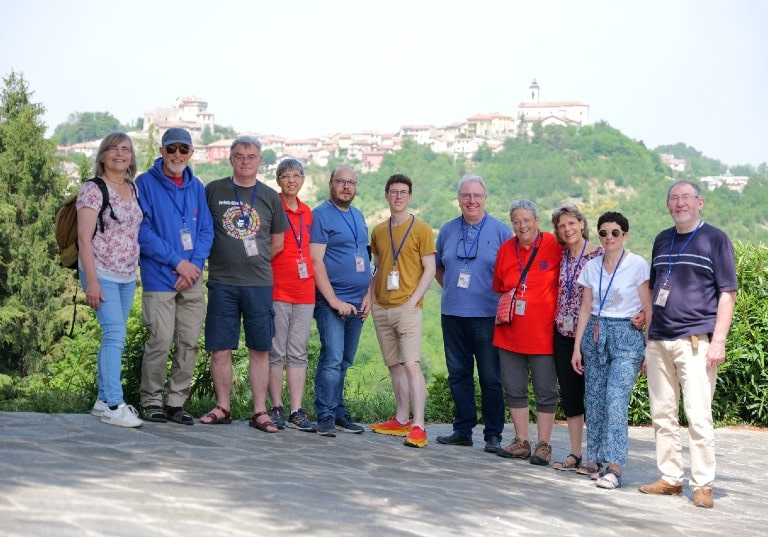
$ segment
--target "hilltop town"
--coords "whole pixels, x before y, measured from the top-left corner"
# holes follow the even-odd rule
[[[294,158],[305,164],[314,163],[324,167],[331,158],[343,157],[361,162],[361,172],[377,171],[385,154],[399,150],[404,140],[409,139],[421,144],[429,145],[433,152],[470,157],[485,143],[493,151],[501,146],[505,138],[518,136],[524,132],[531,134],[534,123],[539,122],[543,125],[581,126],[589,123],[589,104],[577,101],[544,101],[540,99],[540,87],[534,79],[528,89],[527,96],[512,113],[495,112],[475,115],[445,126],[421,125],[403,125],[396,133],[366,132],[344,133],[338,132],[305,139],[291,139],[276,134],[245,131],[237,133],[256,135],[262,143],[262,150],[270,149],[276,153],[277,159]],[[208,110],[208,102],[199,96],[179,97],[172,107],[153,109],[143,113],[143,131],[129,134],[133,137],[146,140],[151,128],[157,140],[170,127],[183,127],[191,132],[195,146],[194,161],[218,163],[228,158],[231,139],[220,140],[207,144],[203,143],[204,133],[216,135],[214,114]],[[93,158],[99,142],[91,141],[60,149],[61,153],[79,152]]]
[[[433,152],[471,158],[481,147],[495,151],[501,148],[505,138],[532,135],[534,124],[578,127],[589,124],[589,104],[579,101],[547,101],[541,99],[541,88],[535,78],[529,86],[524,98],[511,113],[494,112],[478,114],[444,126],[410,124],[401,126],[397,132],[385,133],[370,131],[346,133],[337,132],[304,139],[292,139],[277,134],[246,131],[237,133],[257,136],[262,144],[262,150],[273,150],[278,161],[291,157],[307,165],[312,163],[325,167],[331,159],[342,158],[357,161],[361,172],[372,172],[379,169],[385,154],[400,150],[405,139],[429,146]],[[177,99],[173,106],[145,111],[143,115],[143,130],[130,133],[133,138],[146,140],[151,131],[158,141],[164,132],[170,127],[183,127],[191,132],[195,144],[194,162],[219,163],[228,159],[232,138],[220,139],[206,144],[203,139],[217,137],[214,113],[208,111],[208,101],[196,96],[185,96]],[[711,190],[723,184],[729,189],[742,192],[748,181],[748,177],[727,174],[699,178]],[[77,144],[59,149],[60,154],[81,153],[92,159],[98,148],[99,140]],[[660,154],[662,162],[675,171],[686,172],[686,161],[671,154]]]

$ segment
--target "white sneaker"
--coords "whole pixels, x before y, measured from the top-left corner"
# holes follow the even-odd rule
[[[106,402],[101,400],[97,399],[92,408],[91,413],[92,415],[101,417],[104,413],[109,408]]]
[[[113,410],[107,408],[103,413],[101,420],[102,422],[123,427],[139,427],[143,425],[143,420],[139,418],[138,411],[131,405],[123,404],[119,405],[117,409]]]

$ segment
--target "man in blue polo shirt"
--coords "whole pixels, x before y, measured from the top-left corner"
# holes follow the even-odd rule
[[[310,256],[314,266],[317,291],[315,311],[315,318],[321,342],[321,349],[315,375],[315,409],[318,425],[317,434],[334,438],[337,426],[342,431],[360,434],[365,429],[352,421],[344,404],[343,393],[346,371],[353,363],[364,321],[370,310],[370,296],[369,287],[371,275],[369,254],[367,249],[368,231],[362,213],[351,205],[356,193],[357,178],[354,170],[344,165],[333,170],[329,183],[329,199],[313,210],[313,220],[310,236]]]

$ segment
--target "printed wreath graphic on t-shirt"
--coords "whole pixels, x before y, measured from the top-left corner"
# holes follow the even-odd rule
[[[260,217],[257,211],[252,207],[248,207],[248,212],[249,224],[246,229],[242,230],[238,229],[235,224],[236,220],[241,217],[240,206],[232,206],[222,215],[222,224],[227,234],[233,238],[242,239],[250,235],[256,234],[260,228]]]

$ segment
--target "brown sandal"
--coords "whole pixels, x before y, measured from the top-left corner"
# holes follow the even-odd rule
[[[199,418],[199,423],[204,424],[231,424],[232,421],[231,416],[231,412],[218,405],[216,405],[213,410],[204,415]],[[221,412],[221,416],[216,412],[217,410]]]
[[[249,426],[250,426],[264,432],[269,433],[275,433],[278,431],[278,427],[268,418],[265,422],[258,422],[258,418],[265,415],[269,416],[266,411],[262,411],[254,414],[249,422]]]

